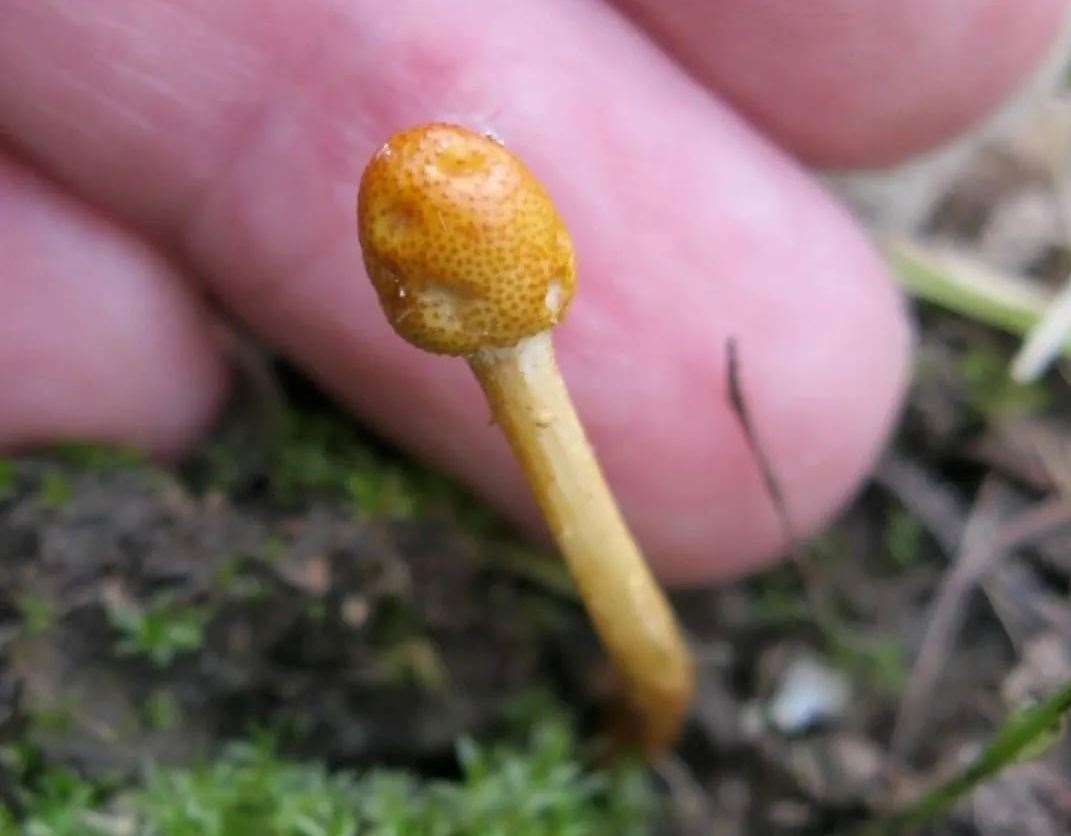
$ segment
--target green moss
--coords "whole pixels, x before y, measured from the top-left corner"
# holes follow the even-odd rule
[[[343,416],[330,412],[309,412],[293,409],[286,414],[282,434],[275,448],[269,475],[273,499],[284,505],[298,506],[313,498],[337,498],[350,500],[358,512],[370,516],[411,517],[425,498],[419,488],[419,478],[415,469],[409,469],[365,440]]]
[[[362,434],[348,416],[331,408],[313,409],[302,407],[288,410],[270,459],[269,490],[274,500],[283,506],[300,507],[317,498],[347,500],[358,514],[381,519],[412,519],[436,511],[447,512],[471,530],[485,532],[493,523],[494,515],[442,475],[423,468]]]
[[[158,731],[167,731],[176,727],[182,717],[182,708],[176,696],[169,690],[162,688],[158,688],[151,693],[144,705],[144,719],[149,728]]]
[[[274,536],[269,536],[263,543],[260,557],[269,564],[276,563],[287,555],[287,546],[282,540]]]
[[[271,594],[271,589],[268,583],[256,572],[253,560],[240,558],[229,558],[220,562],[213,572],[213,588],[230,601],[246,603],[253,603],[268,600]]]
[[[60,698],[55,702],[49,705],[39,704],[32,709],[30,720],[31,730],[44,733],[55,733],[64,734],[69,732],[77,726],[74,707],[66,698]]]
[[[140,836],[392,836],[603,836],[634,836],[651,832],[657,805],[646,773],[634,764],[623,764],[611,770],[592,769],[581,755],[573,727],[562,714],[544,709],[536,722],[510,743],[486,746],[467,740],[457,746],[459,777],[456,781],[425,780],[408,772],[377,770],[362,774],[345,771],[331,773],[321,764],[289,760],[280,756],[268,737],[231,746],[215,761],[190,768],[150,768],[142,785],[113,795],[63,769],[47,770],[21,789],[27,815],[18,832],[12,815],[0,820],[0,833],[85,834],[136,834]]]
[[[17,826],[14,815],[9,811],[0,820],[0,834],[8,835],[25,834],[32,836],[111,836],[118,831],[108,829],[94,820],[94,810],[100,806],[102,794],[101,789],[84,780],[72,771],[62,767],[49,769],[36,780],[32,795],[28,799],[32,811],[27,821]]]
[[[425,638],[413,637],[398,642],[387,648],[383,649],[379,655],[379,663],[383,667],[386,680],[395,685],[415,687],[423,691],[440,692],[445,688],[448,682],[448,673],[445,665],[433,642]]]
[[[884,538],[885,552],[896,569],[905,569],[916,563],[920,554],[924,529],[920,521],[902,508],[894,507],[889,510],[884,527]]]
[[[1036,414],[1045,410],[1051,403],[1051,395],[1042,382],[1021,385],[1012,380],[1008,371],[1008,360],[1000,351],[984,346],[970,349],[959,362],[958,372],[963,380],[969,406],[983,418],[988,420]]]
[[[57,616],[53,602],[46,597],[31,592],[27,592],[17,597],[16,603],[23,629],[30,636],[38,636],[48,631],[55,623]]]
[[[357,511],[366,515],[394,519],[409,519],[414,517],[421,506],[426,504],[427,497],[421,494],[411,478],[398,468],[386,466],[379,468],[372,468],[350,474],[345,481],[345,490]]]
[[[857,635],[849,631],[849,625],[845,624],[838,629],[826,634],[826,652],[835,664],[855,679],[862,682],[875,691],[895,695],[901,693],[906,684],[908,673],[908,661],[905,649],[898,638],[877,636],[871,637]]]
[[[113,605],[108,610],[109,621],[119,634],[115,650],[120,654],[146,657],[158,667],[163,668],[169,666],[179,655],[196,651],[204,644],[204,628],[209,616],[203,608],[178,603],[167,593],[156,596],[148,605],[143,607],[131,604]]]
[[[143,453],[134,449],[104,444],[73,442],[52,447],[52,456],[63,463],[83,471],[94,472],[104,472],[134,468],[147,465],[147,461]]]
[[[41,503],[52,509],[60,509],[69,503],[73,495],[73,488],[67,474],[59,470],[47,470],[41,480],[38,491],[38,497]]]
[[[4,458],[0,458],[0,503],[14,496],[16,472],[14,464],[11,460]]]

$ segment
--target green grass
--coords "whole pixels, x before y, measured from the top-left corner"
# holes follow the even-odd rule
[[[330,772],[322,764],[282,758],[268,737],[229,746],[216,760],[189,768],[149,768],[140,785],[115,794],[60,767],[47,770],[20,792],[26,813],[19,824],[9,811],[0,816],[0,835],[23,833],[39,836],[316,836],[636,836],[650,832],[658,808],[646,773],[637,765],[624,764],[609,770],[593,769],[583,759],[573,727],[562,714],[550,710],[513,743],[493,745],[462,741],[457,750],[460,777],[454,781],[424,780],[404,771]]]
[[[914,803],[888,818],[875,822],[861,830],[859,836],[892,836],[917,832],[922,825],[936,821],[983,783],[999,774],[1006,768],[1041,756],[1063,737],[1068,713],[1071,709],[1071,682],[1066,682],[1044,701],[1012,711],[980,754],[956,775],[926,792]]]

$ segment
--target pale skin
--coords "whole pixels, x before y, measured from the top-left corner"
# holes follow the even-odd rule
[[[678,2],[660,19],[657,49],[642,34],[655,2],[629,1],[631,19],[595,0],[554,3],[439,3],[305,2],[179,3],[103,0],[75,14],[68,3],[8,0],[0,8],[0,247],[0,447],[13,450],[68,437],[131,442],[168,456],[190,447],[211,423],[228,387],[227,341],[218,323],[235,319],[317,379],[366,422],[432,464],[450,471],[535,533],[538,517],[506,445],[491,426],[467,371],[400,344],[375,307],[352,237],[352,190],[364,161],[392,130],[431,118],[461,120],[494,130],[526,159],[558,201],[576,242],[584,289],[556,336],[561,363],[614,490],[657,572],[671,581],[703,582],[753,569],[781,547],[778,525],[723,396],[724,339],[736,335],[755,418],[804,529],[822,522],[863,478],[886,437],[906,382],[909,338],[899,299],[860,233],[789,154],[832,165],[885,162],[930,146],[983,117],[1032,70],[1051,42],[1067,4],[1058,0],[811,3],[805,17],[788,1],[762,4],[766,17],[748,16],[746,2]],[[839,14],[836,33],[819,25],[815,7]],[[752,126],[737,120],[727,102],[752,116]],[[415,390],[426,408],[416,413],[407,406]]]

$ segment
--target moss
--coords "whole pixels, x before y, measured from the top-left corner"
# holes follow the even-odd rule
[[[258,572],[253,558],[229,558],[220,562],[213,573],[213,589],[231,602],[255,603],[269,600],[271,595],[270,585]],[[260,558],[267,562],[273,559],[266,555]]]
[[[526,708],[531,716],[508,742],[485,746],[466,739],[457,746],[459,778],[452,781],[425,779],[405,771],[331,772],[319,763],[294,761],[281,756],[269,736],[229,746],[216,760],[188,768],[150,768],[141,784],[118,795],[65,769],[46,769],[24,782],[18,793],[26,808],[20,830],[12,814],[0,819],[0,833],[94,834],[101,836],[124,833],[146,836],[294,836],[360,834],[408,834],[412,836],[564,836],[574,834],[627,836],[651,832],[657,807],[648,777],[638,765],[623,764],[609,770],[590,767],[578,746],[575,730],[565,716],[538,698]]]
[[[286,413],[281,434],[274,447],[269,470],[270,493],[274,500],[284,506],[300,507],[313,498],[345,499],[351,502],[358,513],[380,517],[408,517],[413,515],[426,499],[420,490],[419,472],[363,438],[345,417],[332,411],[307,411],[292,409]]]
[[[1050,406],[1052,398],[1043,381],[1024,385],[1016,383],[1008,374],[1009,360],[999,351],[987,346],[979,346],[971,349],[960,359],[958,372],[964,383],[968,405],[981,417],[989,420],[1038,414]]]
[[[15,478],[16,474],[15,466],[11,460],[6,458],[0,458],[0,503],[14,496],[16,484]]]
[[[178,656],[200,649],[204,641],[204,629],[209,615],[203,608],[179,603],[170,595],[163,593],[158,595],[145,607],[132,604],[111,605],[108,610],[109,620],[119,635],[115,651],[121,655],[143,656],[160,668],[168,667]]]
[[[883,535],[885,552],[894,568],[903,570],[917,563],[920,555],[924,530],[918,519],[900,507],[891,507],[886,516]]]
[[[30,636],[38,636],[46,632],[55,624],[57,617],[55,604],[50,598],[30,592],[26,592],[18,596],[15,601],[23,630]]]
[[[144,703],[144,720],[147,726],[156,731],[168,731],[176,727],[182,719],[182,706],[174,693],[164,688],[155,688]]]
[[[448,671],[434,644],[426,638],[414,637],[394,643],[379,654],[379,663],[383,666],[385,681],[400,686],[411,686],[425,692],[440,692],[448,685]]]
[[[105,444],[76,442],[58,445],[52,448],[51,457],[78,470],[97,473],[143,467],[149,463],[142,452],[129,448]]]
[[[495,515],[445,476],[421,467],[362,433],[348,416],[329,405],[291,407],[285,413],[281,431],[273,446],[268,469],[268,491],[274,501],[284,507],[301,508],[313,499],[334,499],[347,501],[357,514],[379,519],[413,519],[433,513],[447,514],[470,531],[485,535],[498,525]]]
[[[38,491],[38,497],[41,503],[50,509],[61,509],[69,503],[73,495],[73,487],[67,474],[59,470],[51,469],[46,471],[41,480]]]
[[[32,811],[26,821],[19,825],[13,813],[6,811],[0,818],[0,835],[11,836],[18,834],[40,834],[50,836],[103,836],[110,832],[102,825],[98,826],[93,820],[93,811],[99,807],[103,796],[102,789],[82,779],[74,772],[65,768],[54,768],[46,771],[36,780],[33,794],[27,800]]]

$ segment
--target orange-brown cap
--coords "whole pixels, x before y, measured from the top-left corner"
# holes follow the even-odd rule
[[[429,124],[397,133],[377,152],[363,173],[358,196],[358,232],[366,267],[388,319],[399,334],[417,346],[436,353],[468,355],[482,348],[508,346],[556,324],[569,302],[576,282],[572,242],[548,195],[522,162],[499,142],[465,128],[446,124]]]

